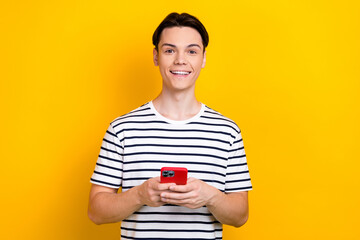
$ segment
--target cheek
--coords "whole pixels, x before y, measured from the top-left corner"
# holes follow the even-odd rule
[[[204,58],[200,57],[195,59],[190,60],[192,66],[197,69],[202,68],[204,64]]]
[[[160,61],[159,59],[158,65],[161,71],[162,71],[168,68],[168,66],[167,62],[162,59]]]
[[[198,71],[202,69],[203,67],[203,61],[197,61],[197,62],[193,64],[195,65],[193,65],[196,71],[197,70]]]

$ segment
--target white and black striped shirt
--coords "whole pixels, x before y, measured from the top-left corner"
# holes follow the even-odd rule
[[[91,178],[91,183],[113,188],[121,188],[123,192],[133,187],[141,184],[148,179],[160,175],[160,169],[165,166],[184,167],[188,168],[188,175],[203,181],[225,193],[247,191],[252,189],[241,133],[237,125],[231,120],[203,104],[200,112],[190,119],[183,121],[169,120],[158,113],[150,101],[135,110],[116,119],[109,126],[104,138],[94,172]],[[154,207],[144,206],[121,223],[121,239],[137,239],[142,240],[169,239],[173,240],[188,239],[197,240],[222,239],[222,225],[212,215],[205,206],[195,210],[173,205],[165,205],[160,207]]]

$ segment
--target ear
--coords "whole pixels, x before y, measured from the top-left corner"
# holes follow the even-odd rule
[[[155,47],[153,50],[153,61],[155,66],[158,66],[158,52]]]
[[[206,52],[205,50],[203,57],[202,69],[203,67],[204,69],[206,62]]]

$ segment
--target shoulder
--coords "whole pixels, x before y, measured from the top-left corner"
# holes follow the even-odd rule
[[[141,106],[125,114],[118,117],[111,121],[110,126],[111,124],[114,128],[115,127],[123,123],[130,121],[130,120],[143,119],[145,118],[154,116],[154,114],[151,110],[149,103],[149,101]]]
[[[127,127],[132,126],[138,126],[145,123],[149,122],[153,119],[155,115],[151,109],[149,103],[149,102],[125,114],[118,117],[111,121],[108,130],[118,137],[122,139],[122,133]]]
[[[233,130],[234,132],[238,134],[240,133],[240,129],[236,123],[236,122],[229,118],[225,116],[219,112],[213,109],[206,105],[205,104],[205,109],[203,114],[202,117],[203,121],[207,121],[214,124],[218,124],[223,125],[223,126]]]

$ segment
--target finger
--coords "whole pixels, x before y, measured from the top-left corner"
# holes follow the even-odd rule
[[[160,177],[155,177],[153,178],[152,178],[148,180],[149,182],[149,187],[156,191],[159,191],[168,190],[171,185],[174,185],[174,183],[163,183],[165,184],[160,183]]]
[[[191,192],[185,193],[168,192],[164,192],[160,194],[160,197],[165,199],[176,200],[184,200],[192,198],[193,194]]]
[[[159,191],[163,191],[168,190],[173,186],[177,184],[173,183],[160,183],[158,184],[157,184],[155,189]]]
[[[171,185],[170,190],[180,192],[187,192],[191,191],[196,188],[196,184],[199,183],[203,182],[198,179],[191,177],[189,179],[188,177],[187,184],[185,185],[178,185],[172,186]]]
[[[186,200],[169,199],[167,199],[169,198],[161,198],[161,201],[168,204],[178,205],[182,205],[187,204]]]
[[[180,200],[172,199],[162,198],[161,201],[167,204],[171,204],[174,205],[183,206],[188,208],[192,208],[193,209],[198,208],[202,206],[201,204],[196,203],[190,199],[186,199]]]
[[[195,182],[193,181],[191,182],[189,182],[185,185],[174,185],[170,186],[169,190],[176,192],[181,192],[183,193],[193,191],[195,189],[196,185],[192,184]]]
[[[182,193],[189,192],[189,190],[187,186],[185,185],[173,185],[169,187],[169,191],[170,190],[174,192],[178,192]]]
[[[187,181],[187,183],[191,183],[197,180],[198,180],[198,179],[191,177],[189,177]]]
[[[158,198],[150,200],[146,205],[153,207],[156,207],[164,205],[166,202],[162,201],[162,198],[161,200],[160,195]]]

